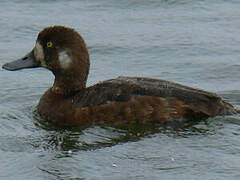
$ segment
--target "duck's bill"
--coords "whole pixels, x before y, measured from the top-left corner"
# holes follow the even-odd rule
[[[31,68],[40,67],[40,62],[36,61],[34,54],[34,51],[33,50],[27,54],[23,57],[14,61],[7,63],[2,66],[2,68],[7,70],[12,71],[18,70],[26,68]]]

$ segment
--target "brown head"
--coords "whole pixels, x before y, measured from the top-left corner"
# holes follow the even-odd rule
[[[55,76],[54,84],[52,90],[57,93],[64,94],[72,93],[73,91],[77,91],[82,89],[86,87],[86,83],[88,75],[90,63],[89,62],[89,56],[87,48],[85,43],[82,37],[73,29],[67,27],[61,26],[51,26],[42,30],[38,35],[35,46],[32,51],[22,58],[9,63],[4,64],[2,68],[9,70],[17,70],[25,68],[44,67],[52,71]]]

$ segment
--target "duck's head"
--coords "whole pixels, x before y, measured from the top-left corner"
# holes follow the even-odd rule
[[[73,29],[67,27],[61,26],[52,26],[44,29],[39,33],[36,42],[35,47],[28,53],[24,57],[19,59],[3,65],[4,69],[13,71],[18,70],[25,68],[43,67],[49,69],[55,75],[55,79],[54,84],[52,90],[61,93],[66,93],[79,90],[86,87],[86,83],[90,65],[89,60],[89,56],[87,48],[85,43],[82,37]]]

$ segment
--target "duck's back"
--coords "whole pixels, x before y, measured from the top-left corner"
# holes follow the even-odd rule
[[[223,100],[218,96],[216,94],[178,84],[164,80],[136,77],[118,77],[120,78],[104,81],[99,83],[86,89],[85,93],[79,93],[77,96],[78,105],[77,116],[81,118],[90,118],[97,122],[114,122],[118,123],[123,122],[132,122],[136,123],[147,122],[167,122],[172,120],[181,118],[188,119],[196,119],[211,117],[218,115],[231,114],[237,113],[233,106]]]

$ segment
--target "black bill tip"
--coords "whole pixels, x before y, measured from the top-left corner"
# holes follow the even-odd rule
[[[11,71],[15,71],[20,69],[22,68],[20,68],[13,63],[11,62],[9,63],[5,63],[2,67],[3,69]]]

